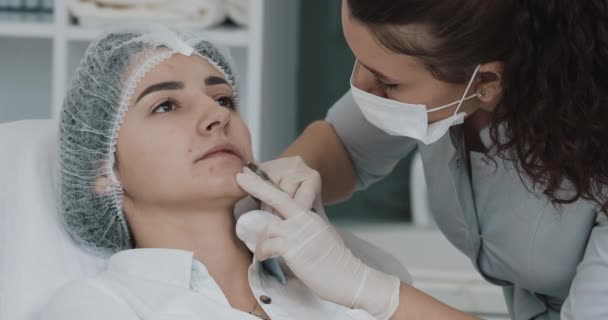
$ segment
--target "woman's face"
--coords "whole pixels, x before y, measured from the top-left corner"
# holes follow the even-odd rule
[[[222,74],[201,57],[176,54],[148,72],[136,88],[130,106],[119,131],[115,172],[125,192],[125,200],[138,205],[171,208],[194,209],[220,207],[233,204],[245,194],[236,183],[235,175],[242,170],[243,163],[253,159],[249,132],[236,107],[234,97],[235,93]]]
[[[393,52],[382,46],[369,30],[364,25],[353,19],[349,12],[347,0],[342,1],[342,22],[344,34],[348,44],[358,60],[359,67],[353,79],[354,86],[362,90],[378,96],[398,101],[415,104],[424,104],[429,109],[445,105],[460,100],[467,84],[451,84],[436,79],[420,60],[413,57]],[[402,32],[403,36],[411,37],[411,40],[422,43],[427,44],[431,41],[423,27],[413,26],[404,26]],[[429,113],[428,118],[430,123],[446,118],[453,114],[457,106],[455,106]],[[463,111],[470,115],[478,108],[473,101],[465,101],[459,111]],[[466,96],[475,93],[473,85]]]

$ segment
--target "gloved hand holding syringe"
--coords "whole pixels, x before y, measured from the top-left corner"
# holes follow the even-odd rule
[[[394,276],[388,275],[369,267],[351,253],[336,230],[322,214],[315,213],[310,208],[315,208],[317,212],[323,209],[320,195],[321,185],[321,178],[315,171],[307,167],[302,170],[310,170],[305,179],[299,183],[281,187],[256,165],[248,164],[243,173],[237,174],[236,180],[242,188],[253,196],[274,209],[282,220],[269,224],[258,241],[255,250],[255,259],[262,261],[274,257],[282,257],[293,273],[306,285],[324,299],[353,308],[363,309],[379,319],[388,319],[394,312],[398,305],[400,280]]]

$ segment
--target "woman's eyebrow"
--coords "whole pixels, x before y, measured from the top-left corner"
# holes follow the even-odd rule
[[[367,69],[377,77],[381,79],[387,80],[387,82],[397,82],[397,81],[374,69],[360,62],[359,62],[361,65]]]
[[[210,76],[205,79],[205,83],[207,86],[220,85],[230,85],[224,78],[216,76]]]
[[[185,86],[183,82],[175,81],[171,81],[167,82],[163,82],[155,84],[152,85],[146,88],[137,99],[136,103],[140,100],[146,95],[156,91],[171,90],[180,90],[185,88]]]
[[[185,88],[184,82],[174,81],[170,81],[168,82],[163,82],[151,85],[144,90],[137,99],[136,103],[144,97],[144,96],[153,92],[167,90],[180,90]],[[210,76],[205,79],[205,83],[207,86],[220,85],[230,85],[224,78],[216,76]]]

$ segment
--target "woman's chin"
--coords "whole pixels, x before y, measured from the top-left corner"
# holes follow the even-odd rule
[[[220,181],[213,181],[219,183],[213,183],[207,184],[198,188],[196,192],[199,194],[201,198],[211,199],[225,199],[237,201],[241,199],[248,194],[237,184],[235,177],[231,177],[229,178],[223,179]]]
[[[235,184],[229,193],[229,197],[234,197],[237,201],[243,198],[248,195],[238,184]]]

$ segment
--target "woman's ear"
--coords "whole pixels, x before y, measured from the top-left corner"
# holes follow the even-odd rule
[[[109,161],[105,160],[98,162],[95,167],[96,172],[100,173],[93,183],[92,190],[95,194],[100,195],[106,195],[110,192],[113,185],[113,181],[111,177],[107,173],[107,166]],[[118,178],[116,166],[114,166],[113,171],[117,178]]]
[[[487,111],[492,112],[500,100],[502,93],[502,80],[504,64],[501,62],[496,61],[487,63],[481,65],[478,72],[480,81],[478,83],[476,87],[476,91],[479,95],[479,99],[482,103],[481,108]]]
[[[100,176],[102,177],[97,177],[95,180],[92,188],[94,193],[98,195],[107,195],[109,192],[111,185],[112,187],[112,182],[110,178],[107,176]]]

